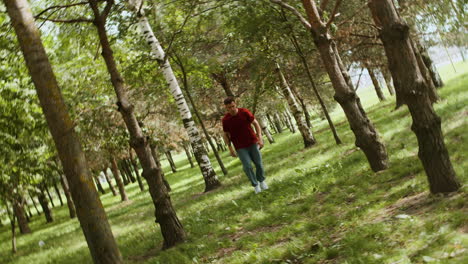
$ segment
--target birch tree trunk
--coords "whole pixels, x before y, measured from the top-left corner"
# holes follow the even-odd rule
[[[103,169],[103,173],[111,191],[114,197],[115,196],[117,195],[117,194],[115,189],[111,181],[111,179],[108,174],[107,169],[109,168],[105,167],[107,168]]]
[[[396,94],[399,102],[407,105],[413,120],[411,128],[416,135],[419,146],[419,156],[428,178],[431,193],[443,193],[454,192],[461,187],[451,163],[447,149],[444,142],[441,127],[441,119],[435,112],[432,106],[435,100],[433,93],[434,92],[421,67],[426,67],[418,63],[415,48],[409,34],[409,27],[400,17],[392,1],[390,0],[370,0],[369,5],[375,24],[379,27],[380,31],[379,35],[383,43],[394,82]]]
[[[271,116],[267,113],[266,115],[268,122],[270,126],[274,131],[276,134],[281,133],[278,130],[277,126],[276,125],[276,124]]]
[[[102,49],[102,56],[106,64],[116,96],[117,96],[119,109],[130,136],[130,146],[135,150],[143,169],[142,175],[146,179],[155,210],[156,223],[159,223],[164,242],[163,243],[163,249],[170,248],[185,240],[186,234],[181,223],[178,218],[172,204],[167,188],[165,187],[161,173],[161,168],[157,167],[151,152],[147,138],[144,134],[134,113],[134,106],[129,102],[123,78],[118,70],[108,38],[106,30],[106,18],[114,1],[108,1],[106,6],[101,13],[98,4],[99,0],[90,0],[89,3],[94,15],[93,23],[97,29],[100,42]]]
[[[331,38],[327,24],[322,21],[314,0],[301,0],[308,16],[308,21],[314,42],[320,54],[326,70],[329,76],[335,91],[334,99],[339,103],[343,110],[354,134],[356,139],[355,143],[357,147],[361,148],[365,154],[373,171],[380,171],[388,168],[388,159],[385,147],[380,140],[377,132],[367,115],[362,106],[359,98],[352,87],[349,76],[343,64]]]
[[[291,117],[288,112],[289,111],[284,111],[282,114],[286,124],[287,124],[287,126],[291,132],[292,133],[294,134],[296,131],[295,127],[291,119]],[[309,127],[306,122],[307,127]]]
[[[121,198],[121,201],[128,201],[128,197],[125,190],[124,184],[121,177],[120,172],[118,168],[117,163],[114,157],[111,160],[111,167],[112,173],[115,179],[116,183],[118,187]]]
[[[278,63],[276,63],[276,69],[279,76],[280,81],[282,84],[282,90],[283,94],[287,100],[290,109],[296,121],[299,130],[303,138],[305,148],[310,147],[316,143],[315,139],[312,133],[306,123],[301,107],[297,103],[295,98],[282,72]]]
[[[194,112],[199,122],[203,132],[208,142],[212,149],[216,159],[224,175],[225,175],[229,174],[219,154],[212,141],[211,140],[211,136],[208,132],[206,128],[203,120],[201,117],[193,99],[191,93],[189,89],[187,77],[187,73],[185,69],[184,65],[181,59],[176,55],[175,54],[176,62],[177,63],[181,70],[183,79],[183,87],[185,91]],[[226,84],[227,86],[227,81],[225,78]],[[209,148],[205,148],[208,150],[209,152]]]
[[[205,192],[215,189],[221,186],[221,184],[212,166],[206,150],[202,142],[202,138],[197,128],[193,119],[189,108],[168,60],[159,42],[155,36],[143,11],[137,4],[132,7],[137,11],[137,15],[139,19],[139,25],[142,33],[147,43],[151,48],[151,54],[155,57],[159,64],[171,93],[175,100],[185,128],[189,136],[190,142],[194,151],[195,157],[203,176],[205,183]],[[136,3],[133,1],[128,1],[132,4]]]
[[[68,183],[64,175],[61,175],[60,180],[61,180],[61,184],[64,191],[65,197],[66,195],[67,204],[69,211],[69,215],[71,219],[75,218],[76,216],[76,211],[74,203],[71,195],[70,190],[68,186]]]
[[[273,144],[275,142],[273,137],[272,136],[268,127],[266,124],[263,116],[260,116],[258,119],[259,124],[262,129],[263,133],[267,138],[270,144]]]
[[[78,218],[89,247],[94,263],[103,263],[115,264],[122,263],[122,258],[112,233],[104,210],[93,183],[84,154],[74,129],[75,124],[68,115],[68,110],[65,104],[44,48],[40,39],[40,34],[35,24],[28,2],[24,0],[2,0],[5,4],[18,38],[26,63],[34,84],[48,125],[56,146],[66,177],[70,183],[72,195],[77,207]]]
[[[279,117],[278,113],[275,113],[273,116],[273,118],[274,124],[278,132],[278,133],[282,133],[283,131],[283,127],[281,123],[280,117]]]

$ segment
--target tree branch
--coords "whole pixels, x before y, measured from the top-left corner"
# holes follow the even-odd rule
[[[280,0],[270,0],[270,2],[277,4],[293,12],[293,14],[297,16],[301,22],[307,29],[311,29],[312,28],[310,23],[307,20],[297,9],[290,5]]]
[[[67,5],[59,5],[51,6],[45,9],[35,16],[35,20],[36,19],[42,15],[50,10],[55,9],[63,9],[75,6],[83,5],[87,5],[89,3],[87,2],[78,2],[80,3],[76,3]]]
[[[329,20],[326,25],[326,28],[328,28],[331,24],[336,16],[337,12],[338,9],[342,1],[343,0],[337,0],[335,4],[334,8]]]
[[[105,20],[106,20],[114,3],[114,0],[108,0],[106,1],[107,3],[102,13],[101,14],[101,15],[104,21]]]
[[[82,22],[91,23],[94,21],[89,19],[84,18],[80,18],[67,20],[61,19],[54,19],[48,18],[38,17],[35,19],[41,20],[54,22],[61,23],[77,23]]]
[[[342,21],[338,24],[338,27],[346,23],[347,22],[363,10],[367,5],[367,3],[366,3],[362,5],[356,9],[354,13]]]

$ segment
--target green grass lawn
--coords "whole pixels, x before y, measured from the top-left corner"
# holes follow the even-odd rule
[[[242,171],[239,160],[229,157],[227,151],[221,155],[230,174],[225,176],[216,168],[224,187],[203,195],[203,181],[198,168],[191,169],[183,154],[175,155],[179,172],[172,174],[164,161],[166,175],[173,189],[171,195],[174,206],[188,234],[187,242],[169,250],[161,251],[162,238],[158,226],[154,224],[154,211],[148,192],[140,192],[137,183],[126,186],[130,201],[123,204],[109,192],[101,197],[114,233],[126,263],[182,264],[187,263],[380,263],[468,263],[468,224],[467,189],[468,147],[467,143],[468,87],[468,63],[459,63],[457,74],[447,67],[440,69],[446,85],[440,92],[441,100],[434,107],[441,117],[445,140],[458,177],[463,185],[462,190],[447,197],[429,195],[426,177],[417,155],[416,136],[410,131],[411,119],[405,106],[394,111],[394,98],[389,97],[385,102],[379,103],[373,91],[363,89],[360,95],[370,119],[374,122],[387,148],[390,159],[390,169],[374,174],[370,169],[363,153],[355,148],[353,135],[339,109],[332,114],[338,126],[338,132],[344,143],[337,147],[324,121],[316,121],[313,130],[319,144],[304,150],[299,133],[293,134],[286,132],[274,136],[277,142],[264,148],[263,155],[269,189],[256,196]],[[11,235],[8,225],[0,228],[0,263],[92,263],[78,220],[69,220],[66,206],[53,208],[56,220],[53,224],[46,224],[43,216],[33,216],[30,226],[34,233],[18,237],[18,254],[11,255]],[[40,239],[46,243],[42,248],[38,244]]]

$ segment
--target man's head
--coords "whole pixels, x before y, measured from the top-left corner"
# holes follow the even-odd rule
[[[233,97],[229,97],[225,99],[224,102],[225,107],[228,113],[232,115],[236,115],[238,111],[237,106]]]

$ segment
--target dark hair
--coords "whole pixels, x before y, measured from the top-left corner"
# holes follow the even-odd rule
[[[226,97],[228,98],[224,99],[224,104],[227,105],[233,103],[231,102],[235,102],[235,98],[233,97]]]

